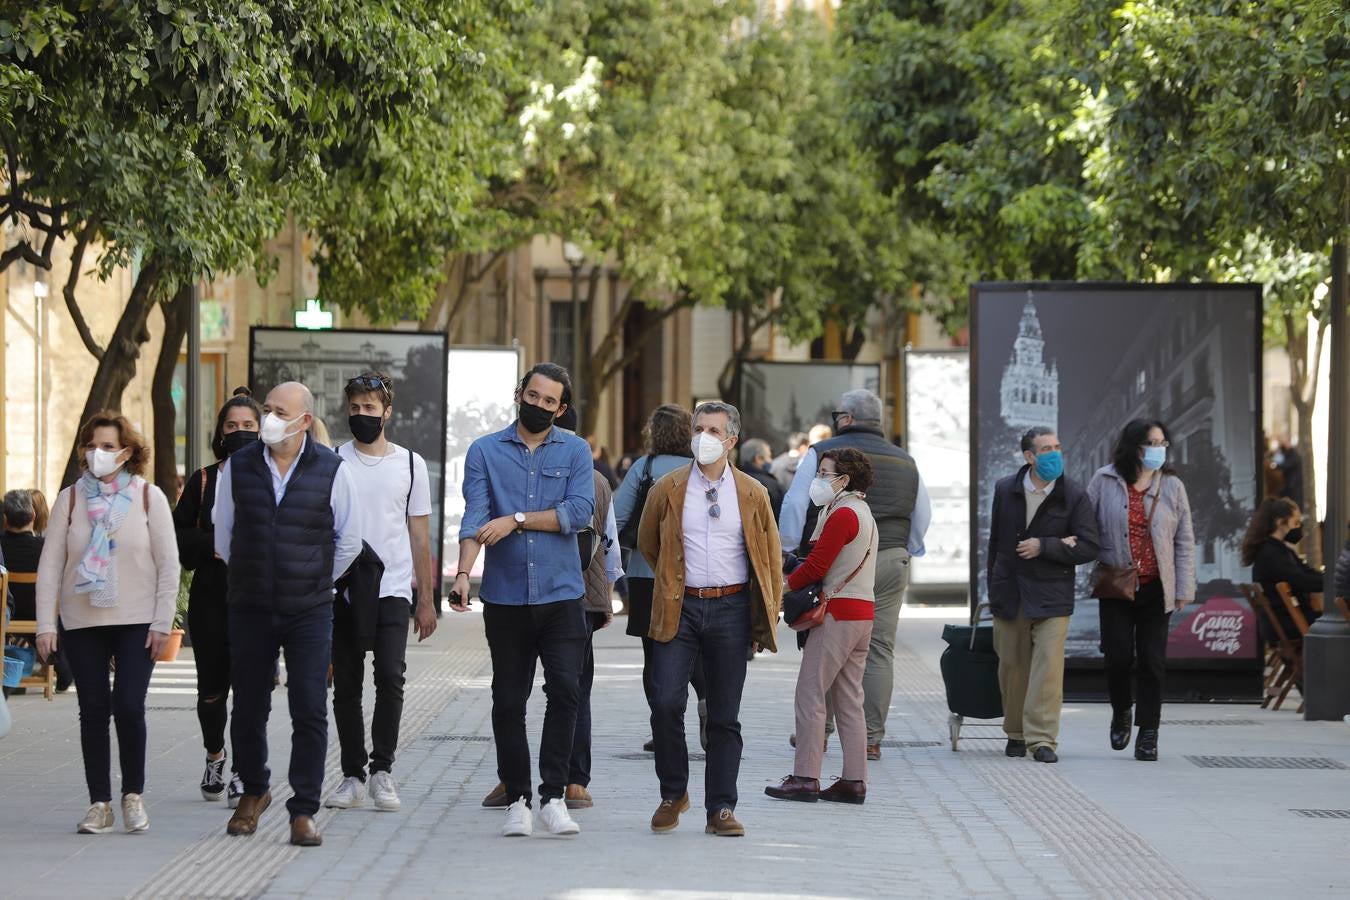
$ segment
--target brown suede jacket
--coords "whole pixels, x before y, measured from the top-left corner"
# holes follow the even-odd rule
[[[645,505],[639,528],[638,548],[655,572],[649,637],[660,642],[672,641],[677,632],[684,598],[685,574],[682,522],[687,483],[692,473],[691,467],[681,467],[663,477],[653,485]],[[781,546],[767,491],[753,477],[733,468],[743,531],[751,570],[751,640],[776,653],[776,628],[782,601]]]

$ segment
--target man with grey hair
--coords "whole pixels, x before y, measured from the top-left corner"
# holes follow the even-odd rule
[[[688,806],[689,757],[683,729],[689,679],[700,656],[706,680],[707,744],[705,783],[706,834],[742,837],[745,828],[733,816],[737,801],[736,784],[743,747],[739,717],[749,647],[776,649],[775,633],[782,597],[781,554],[766,490],[753,479],[729,465],[728,454],[735,449],[740,429],[740,413],[727,403],[702,403],[693,413],[692,465],[672,471],[651,487],[640,523],[638,548],[655,572],[650,637],[654,642],[652,724],[661,801],[650,823],[654,832],[672,831]]]
[[[787,450],[773,459],[770,467],[771,473],[778,481],[784,492],[789,488],[802,457],[810,445],[808,435],[804,432],[794,432],[787,437]]]
[[[334,584],[361,552],[355,482],[339,456],[310,437],[314,399],[306,386],[290,381],[274,388],[267,396],[257,442],[232,454],[221,468],[213,514],[216,553],[228,566],[227,596],[233,701],[231,738],[244,793],[226,828],[230,835],[252,835],[271,801],[267,740],[274,666],[282,649],[286,654],[288,703],[292,722],[291,754],[288,778],[294,795],[286,802],[291,821],[291,844],[316,847],[323,841],[313,819],[319,808],[328,738],[326,673],[331,657]]]
[[[909,559],[924,554],[924,537],[931,518],[931,503],[912,456],[886,439],[882,428],[883,402],[874,392],[860,388],[843,393],[838,409],[831,412],[836,436],[814,445],[805,452],[784,503],[779,525],[783,551],[795,551],[814,530],[814,511],[808,498],[820,455],[831,449],[850,447],[867,454],[875,476],[865,498],[877,524],[878,536],[875,589],[875,618],[863,680],[869,759],[878,760],[893,691],[894,647],[899,615],[907,586]]]
[[[779,518],[785,491],[769,471],[772,458],[769,444],[764,440],[756,438],[745,441],[740,450],[741,469],[765,487],[768,494],[775,521]]]

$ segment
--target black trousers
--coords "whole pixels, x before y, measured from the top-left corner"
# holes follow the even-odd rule
[[[1138,588],[1135,601],[1099,600],[1101,647],[1104,654],[1110,700],[1114,713],[1127,713],[1133,705],[1135,725],[1144,728],[1158,728],[1160,723],[1170,613],[1166,611],[1162,582],[1156,579]]]
[[[604,626],[606,615],[600,612],[586,612],[588,634],[585,645],[584,659],[579,681],[578,707],[569,768],[568,784],[589,785],[591,779],[592,741],[591,697],[594,679],[594,633]]]
[[[79,708],[81,747],[90,802],[110,802],[112,798],[110,774],[111,759],[109,717],[114,719],[118,739],[123,795],[144,793],[147,734],[145,709],[148,687],[155,662],[146,646],[149,628],[147,624],[102,626],[59,631],[59,642],[64,644],[74,677]],[[109,680],[109,664],[115,660],[116,668],[111,688]]]
[[[187,623],[191,639],[197,678],[197,712],[205,750],[211,755],[225,749],[225,734],[227,722],[227,700],[230,687],[230,661],[227,606],[223,596],[207,596],[194,593],[189,600]]]
[[[390,772],[394,761],[403,707],[407,648],[411,605],[406,598],[392,596],[379,599],[373,655],[375,701],[371,725],[371,753],[367,756],[362,706],[366,651],[361,649],[354,618],[336,607],[334,617],[332,659],[333,671],[333,713],[341,749],[341,762],[344,776],[365,780],[368,762],[370,772]]]
[[[500,781],[504,784],[508,801],[531,798],[530,757],[526,728],[526,706],[532,690],[537,662],[542,661],[547,701],[539,753],[540,797],[542,802],[563,797],[568,779],[580,690],[580,679],[589,633],[582,603],[579,599],[533,605],[509,605],[485,602],[483,617],[493,667],[492,690],[492,721]]]
[[[333,604],[326,603],[296,615],[275,615],[267,610],[228,609],[231,656],[231,681],[234,693],[231,735],[237,771],[249,796],[261,797],[269,788],[267,724],[271,709],[273,674],[279,651],[284,650],[287,673],[286,691],[292,726],[291,752],[288,775],[294,794],[285,804],[291,817],[315,815],[319,809],[328,738],[326,674],[331,656]]]

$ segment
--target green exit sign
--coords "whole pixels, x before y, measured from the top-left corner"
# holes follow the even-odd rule
[[[320,299],[312,298],[306,301],[306,309],[294,311],[294,327],[302,329],[315,330],[332,329],[334,322],[334,314],[323,309]]]

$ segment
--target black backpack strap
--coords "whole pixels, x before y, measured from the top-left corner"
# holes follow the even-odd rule
[[[411,496],[413,489],[415,475],[414,474],[414,455],[411,448],[407,448],[409,459],[409,487],[405,503],[405,519],[410,517],[409,513]]]

